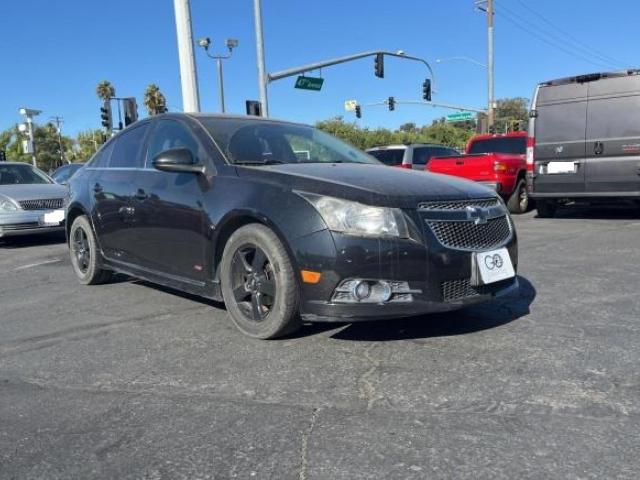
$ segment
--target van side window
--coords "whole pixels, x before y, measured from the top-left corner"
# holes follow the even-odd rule
[[[142,167],[143,159],[141,152],[144,142],[145,135],[148,129],[149,124],[145,123],[130,130],[124,131],[116,138],[115,145],[108,166],[110,168],[138,168]]]

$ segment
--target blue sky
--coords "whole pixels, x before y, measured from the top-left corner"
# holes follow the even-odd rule
[[[65,117],[64,131],[71,133],[99,126],[99,106],[94,87],[102,78],[111,80],[120,96],[137,96],[142,114],[142,96],[145,86],[153,81],[161,87],[173,112],[182,109],[172,0],[34,0],[3,2],[0,18],[0,48],[3,66],[0,70],[0,129],[19,121],[18,107],[26,106],[43,110],[41,121],[58,114]],[[432,100],[482,107],[486,104],[486,71],[481,67],[457,60],[436,64],[438,57],[467,56],[486,63],[486,22],[484,14],[473,9],[473,0],[327,0],[313,2],[297,0],[263,0],[263,8],[267,70],[274,71],[318,60],[372,49],[401,50],[432,62],[436,73],[437,91]],[[604,4],[597,0],[495,0],[496,97],[521,96],[529,98],[537,81],[586,72],[610,70],[615,66],[640,66],[638,57],[640,1],[616,0]],[[362,103],[380,101],[391,95],[404,99],[420,99],[425,68],[416,63],[388,58],[384,80],[374,77],[372,58],[323,70],[324,84],[321,93],[293,89],[295,78],[276,81],[269,88],[271,116],[311,123],[339,115],[355,120],[355,116],[343,111],[343,100],[356,99]],[[223,51],[224,38],[237,37],[240,43],[231,60],[225,63],[226,104],[229,112],[244,113],[244,99],[258,99],[251,0],[191,0],[194,37],[210,36],[217,51]],[[360,125],[396,127],[405,122],[426,123],[450,111],[428,107],[398,105],[393,113],[382,107],[364,108]],[[204,111],[218,111],[214,62],[196,50],[202,107]]]

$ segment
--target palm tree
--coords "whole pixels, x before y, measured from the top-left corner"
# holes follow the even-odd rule
[[[105,80],[99,82],[96,88],[96,93],[99,99],[104,101],[108,101],[112,97],[114,97],[116,93],[115,88],[109,81]]]
[[[166,99],[156,84],[149,84],[144,93],[144,104],[146,108],[149,115],[151,116],[167,112]]]

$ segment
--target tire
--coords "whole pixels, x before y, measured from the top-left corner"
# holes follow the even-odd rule
[[[248,336],[261,339],[273,339],[293,332],[302,326],[299,314],[299,285],[297,276],[285,247],[272,230],[260,224],[250,224],[240,228],[232,234],[225,246],[220,267],[221,286],[224,302],[232,320],[238,329]]]
[[[77,278],[80,283],[86,285],[95,285],[109,282],[113,273],[100,267],[99,256],[100,255],[94,232],[87,217],[83,215],[76,218],[72,224],[69,235],[69,249],[72,265]]]
[[[529,204],[530,202],[525,179],[518,180],[518,182],[514,191],[507,201],[507,205],[509,212],[516,214],[522,214],[526,213],[529,209]]]
[[[540,218],[550,218],[554,217],[557,209],[557,204],[551,201],[545,200],[537,200],[536,204],[537,212],[537,216]]]

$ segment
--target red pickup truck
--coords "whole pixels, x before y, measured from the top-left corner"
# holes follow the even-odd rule
[[[432,172],[446,174],[465,178],[482,183],[492,188],[500,194],[505,200],[511,213],[525,213],[529,208],[530,203],[526,186],[526,151],[527,133],[519,131],[505,134],[496,134],[478,135],[470,138],[463,156],[451,156],[433,157],[427,164],[425,169]]]

